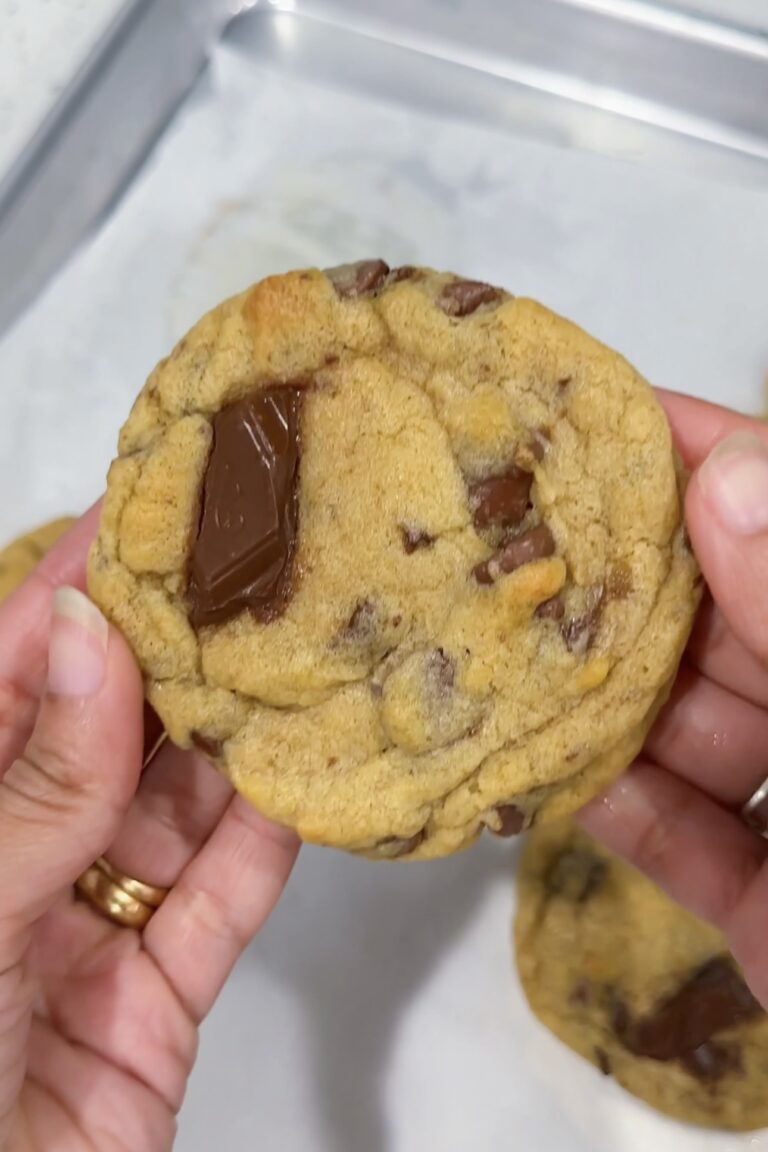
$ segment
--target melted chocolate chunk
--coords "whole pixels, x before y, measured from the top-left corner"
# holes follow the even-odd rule
[[[221,756],[223,749],[223,745],[221,741],[196,730],[191,732],[190,737],[193,745],[207,756],[215,759]]]
[[[540,427],[534,431],[533,437],[528,445],[530,451],[536,461],[540,463],[543,460],[551,441],[551,434],[549,429],[545,427]]]
[[[389,267],[382,259],[371,259],[327,269],[326,274],[333,283],[337,293],[342,298],[355,298],[373,293],[383,285],[389,275]]]
[[[530,493],[533,476],[529,473],[512,465],[506,472],[471,484],[469,488],[469,500],[475,528],[482,529],[492,526],[505,528],[516,527],[522,522],[529,507]]]
[[[494,303],[500,300],[502,296],[501,290],[483,282],[467,280],[461,280],[445,285],[439,299],[440,308],[449,316],[459,318],[467,316],[475,312],[481,305]]]
[[[189,584],[190,619],[195,627],[224,622],[247,609],[261,622],[271,621],[283,611],[292,591],[292,571],[298,523],[299,424],[302,390],[292,385],[259,392],[222,410],[213,420],[213,444],[204,480],[199,531],[191,553]]]
[[[560,896],[579,904],[585,903],[595,895],[605,881],[608,871],[606,862],[585,849],[573,848],[563,852],[554,859],[547,872],[544,879],[546,890],[552,895]]]
[[[563,619],[565,608],[562,598],[560,596],[556,596],[538,605],[535,611],[536,618],[541,619],[548,619],[558,621]]]
[[[740,1051],[737,1046],[708,1041],[682,1057],[681,1062],[686,1071],[704,1084],[714,1084],[728,1074],[733,1073],[737,1074],[743,1071]]]
[[[474,575],[479,584],[490,584],[494,582],[494,570],[499,574],[508,574],[529,563],[552,555],[555,550],[555,543],[551,532],[547,526],[542,524],[512,539],[499,550],[490,560],[482,562],[473,569]]]
[[[611,1066],[609,1058],[605,1050],[599,1047],[595,1047],[594,1053],[599,1069],[604,1076],[608,1076],[611,1075]]]
[[[494,835],[503,838],[510,838],[522,832],[526,826],[526,814],[512,804],[508,804],[497,807],[496,812],[500,820],[500,827],[496,829],[490,829]]]
[[[431,547],[434,543],[435,537],[420,529],[414,528],[410,526],[400,525],[400,530],[403,542],[404,551],[409,555],[420,549]]]
[[[730,959],[724,956],[712,959],[701,968],[675,993],[664,1001],[651,1014],[634,1021],[623,1019],[620,1027],[613,1026],[623,1045],[636,1055],[660,1061],[668,1061],[688,1056],[705,1045],[719,1032],[761,1015],[762,1010]]]

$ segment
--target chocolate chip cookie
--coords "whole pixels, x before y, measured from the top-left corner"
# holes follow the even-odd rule
[[[649,387],[625,360],[542,306],[479,281],[371,260],[325,271],[309,270],[266,279],[204,317],[150,375],[122,431],[90,564],[90,594],[129,639],[143,670],[149,699],[177,744],[202,749],[256,806],[306,839],[377,857],[433,857],[461,850],[487,828],[502,835],[577,808],[633,759],[674,677],[696,607],[698,574],[681,525],[680,481],[666,420]]]
[[[515,935],[518,971],[533,1013],[561,1040],[656,1109],[692,1124],[746,1131],[768,1125],[768,1019],[750,993],[720,933],[682,910],[639,873],[605,851],[574,827],[567,823],[533,830],[524,850],[519,878]]]
[[[16,540],[0,551],[0,602],[9,596],[71,525],[74,521],[69,518],[62,518],[40,527]]]

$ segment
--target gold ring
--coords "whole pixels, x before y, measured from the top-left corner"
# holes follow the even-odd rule
[[[77,891],[86,898],[95,909],[111,920],[123,926],[139,930],[145,927],[169,890],[145,884],[121,873],[101,857],[79,877],[75,885]]]

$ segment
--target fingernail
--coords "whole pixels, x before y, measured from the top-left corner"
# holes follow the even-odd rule
[[[728,437],[715,447],[699,469],[698,480],[701,488],[716,515],[725,528],[740,535],[753,535],[768,530],[768,444],[754,433],[738,432]]]
[[[656,814],[647,791],[636,778],[632,768],[618,778],[605,794],[589,802],[580,812],[579,821],[587,831],[600,838],[610,847],[618,848],[621,844],[627,825],[650,817],[655,819]]]
[[[93,603],[79,591],[70,587],[62,587],[55,591],[49,641],[48,687],[49,693],[70,697],[89,697],[95,695],[103,685],[106,669],[106,656],[109,634],[107,621]]]

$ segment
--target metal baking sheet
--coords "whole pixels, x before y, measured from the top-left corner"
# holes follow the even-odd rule
[[[258,7],[196,40],[198,81],[160,135],[129,181],[110,191],[111,211],[78,222],[89,237],[44,285],[0,342],[3,416],[0,426],[0,485],[14,496],[0,505],[0,535],[9,536],[52,514],[85,506],[100,491],[121,421],[151,365],[204,309],[263,274],[307,263],[327,265],[364,255],[457,268],[540,298],[623,350],[655,382],[757,411],[768,360],[763,286],[768,258],[768,200],[758,127],[727,145],[560,95],[459,57],[455,31],[430,52],[419,21],[395,1],[366,7],[366,20],[339,4],[280,11]],[[258,1148],[279,1152],[490,1152],[517,1146],[529,1152],[737,1152],[768,1147],[768,1136],[740,1137],[700,1133],[660,1118],[568,1053],[530,1019],[514,974],[509,943],[516,847],[487,841],[458,859],[418,866],[383,866],[307,848],[276,915],[239,964],[204,1032],[200,1058],[180,1121],[180,1152]],[[434,4],[443,14],[474,12],[502,55],[494,7]],[[30,201],[41,209],[50,172],[43,149],[37,183],[26,168]],[[540,2],[541,10],[585,10],[614,20],[617,5]],[[510,4],[520,37],[535,6]],[[45,235],[46,218],[22,215],[10,218]],[[173,22],[153,49],[159,60],[172,42]],[[88,89],[87,102],[111,91],[107,63],[102,88]],[[77,111],[58,139],[77,140]],[[130,80],[129,56],[112,47]],[[3,250],[3,283],[15,272]]]

